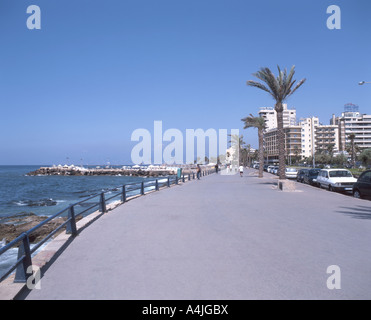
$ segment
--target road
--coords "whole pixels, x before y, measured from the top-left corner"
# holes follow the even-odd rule
[[[30,299],[140,299],[148,300],[189,299],[195,300],[212,299],[371,299],[371,202],[350,197],[297,183],[296,192],[282,192],[275,187],[276,177],[266,173],[263,179],[256,177],[254,169],[248,169],[242,178],[238,176],[212,175],[132,200],[106,214],[82,231],[47,270],[41,279],[41,289],[32,291],[21,298]],[[329,289],[327,285],[329,276],[336,276],[335,282],[341,289]],[[327,267],[337,265],[340,271],[333,274],[327,273]]]

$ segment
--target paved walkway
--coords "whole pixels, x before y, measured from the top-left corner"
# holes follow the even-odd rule
[[[41,289],[30,292],[26,299],[371,299],[371,202],[354,198],[299,184],[295,193],[275,190],[273,176],[265,173],[266,177],[261,179],[251,175],[255,170],[249,170],[244,177],[215,175],[147,195],[128,202],[101,217],[90,226],[81,232],[45,273],[41,280]],[[326,283],[329,276],[326,272],[329,265],[339,265],[341,272],[341,289],[328,290]]]

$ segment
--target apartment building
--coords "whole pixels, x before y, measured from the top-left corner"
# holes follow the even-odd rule
[[[331,149],[333,153],[339,151],[339,130],[338,126],[334,125],[320,125],[316,127],[315,134],[315,148],[316,152],[326,151],[330,152]]]
[[[300,157],[301,159],[313,156],[314,153],[324,151],[331,151],[335,152],[339,151],[339,129],[337,125],[326,125],[320,124],[318,117],[310,117],[306,118],[300,118],[299,125],[293,126],[284,126],[285,140],[285,155],[290,158],[295,157],[295,158]],[[278,155],[277,128],[267,130],[264,136],[265,142],[265,148],[268,158],[277,159]]]
[[[318,117],[309,117],[307,118],[301,118],[299,122],[299,124],[301,128],[301,150],[302,150],[301,154],[302,158],[308,157],[312,156],[315,151],[315,131],[318,125],[319,125],[319,121]]]
[[[294,158],[301,157],[302,151],[301,146],[302,148],[301,139],[301,129],[302,129],[300,125],[293,126],[284,126],[285,144],[285,156],[289,159]],[[269,130],[265,132],[264,138],[266,157],[270,160],[278,159],[278,139],[277,134],[278,132],[277,127]]]
[[[264,107],[260,109],[258,114],[265,119],[267,128],[267,130],[271,130],[272,129],[277,128],[277,113],[273,107]],[[288,109],[287,104],[283,104],[283,125],[285,126],[296,125],[296,110],[294,109]]]
[[[346,145],[350,143],[349,134],[355,134],[355,143],[361,148],[371,148],[371,115],[361,114],[356,106],[347,104],[345,110],[340,117],[331,116],[330,125],[324,125],[320,123],[318,117],[301,118],[298,125],[296,123],[296,110],[287,109],[287,105],[284,105],[284,121],[285,143],[285,155],[289,157],[297,157],[299,152],[301,158],[311,157],[315,152],[327,152],[331,151],[335,153],[341,151],[345,151]],[[266,119],[267,129],[264,135],[266,155],[268,159],[278,159],[277,116],[274,108],[261,108],[258,114]]]
[[[334,114],[330,122],[330,123],[338,127],[339,143],[339,148],[340,152],[345,150],[346,145],[350,143],[349,135],[354,133],[355,137],[355,143],[362,149],[371,148],[371,115],[362,114],[358,111],[344,111],[339,118],[334,116]]]

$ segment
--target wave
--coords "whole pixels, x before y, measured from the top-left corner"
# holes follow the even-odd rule
[[[27,203],[26,203],[22,201],[17,201],[19,202],[15,202],[13,203],[19,206],[27,206]]]
[[[0,276],[1,276],[16,262],[18,254],[18,248],[11,248],[1,255],[0,266]]]
[[[57,205],[58,202],[66,202],[63,200],[54,200],[51,198],[44,198],[46,199],[31,200],[27,200],[13,201],[15,202],[12,202],[18,206],[39,207],[49,206],[53,206]]]
[[[11,248],[1,255],[0,264],[0,276],[2,276],[17,260],[18,252],[18,248]],[[47,241],[38,248],[32,255],[32,257],[33,257],[43,249],[51,240],[50,238],[48,241]],[[30,248],[32,249],[36,244],[30,244]],[[2,247],[1,244],[3,243],[4,239],[0,242],[0,248]],[[6,244],[5,242],[4,245]]]

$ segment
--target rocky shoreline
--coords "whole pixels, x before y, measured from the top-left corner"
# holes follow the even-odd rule
[[[21,213],[13,216],[0,218],[0,241],[4,240],[5,244],[10,242],[16,238],[23,233],[29,230],[43,221],[49,217],[45,216],[39,216],[33,213]],[[48,222],[30,234],[29,237],[30,243],[37,243],[54,230],[61,224],[66,221],[66,217],[58,217]],[[55,236],[64,231],[66,228],[61,228],[56,234]]]

